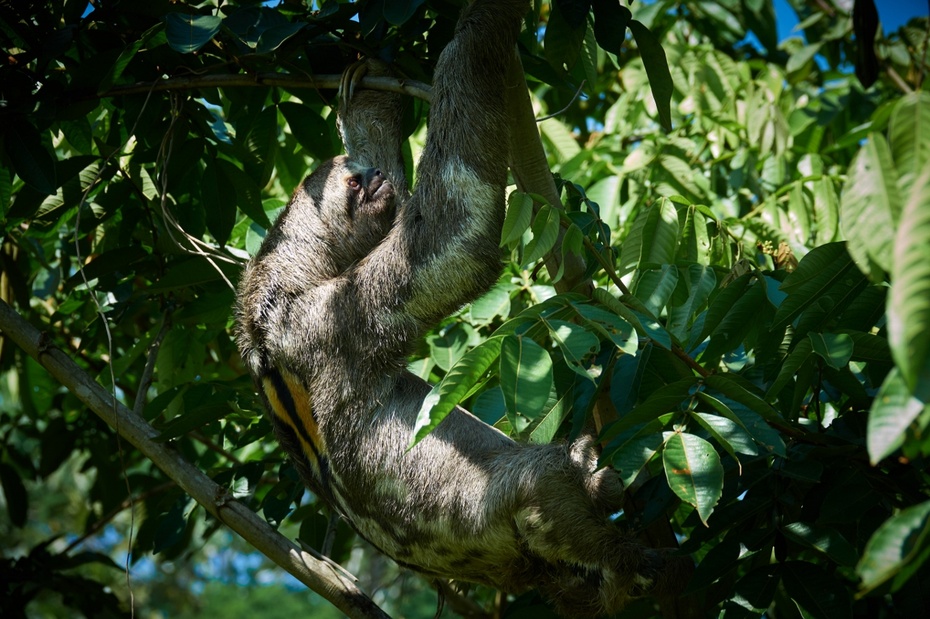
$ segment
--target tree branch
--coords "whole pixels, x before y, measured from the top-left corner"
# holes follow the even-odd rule
[[[48,343],[46,335],[38,331],[4,302],[0,301],[0,329],[13,341],[96,414],[154,463],[212,515],[238,533],[248,542],[311,589],[319,594],[348,616],[354,618],[388,618],[386,614],[347,577],[331,565],[310,555],[285,538],[245,505],[233,499],[228,492],[183,458],[167,444],[154,442],[158,432],[132,411],[118,402],[61,350]]]
[[[161,91],[194,90],[199,88],[268,87],[294,88],[319,90],[326,89],[337,90],[341,79],[341,75],[320,75],[304,77],[277,73],[265,73],[261,74],[211,74],[176,77],[150,82],[115,87],[85,98],[104,98]],[[399,93],[408,95],[429,101],[431,97],[431,90],[429,86],[420,82],[389,77],[377,77],[367,76],[362,78],[356,86],[360,87]]]

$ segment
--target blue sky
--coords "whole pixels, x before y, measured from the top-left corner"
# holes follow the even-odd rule
[[[876,0],[876,4],[883,29],[885,33],[893,31],[913,17],[918,16],[926,16],[928,12],[928,0]],[[791,31],[798,22],[797,17],[786,0],[774,0],[779,42],[790,36],[798,36]]]

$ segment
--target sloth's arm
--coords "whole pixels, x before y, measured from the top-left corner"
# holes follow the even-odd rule
[[[529,4],[524,0],[476,1],[464,11],[452,40],[440,56],[435,72],[427,140],[417,168],[417,184],[410,200],[400,209],[392,233],[359,268],[357,281],[361,297],[368,311],[396,325],[399,317],[421,328],[429,326],[484,292],[495,282],[500,270],[499,240],[504,211],[504,194],[507,178],[508,127],[505,106],[505,88],[525,86],[505,82],[521,20]]]

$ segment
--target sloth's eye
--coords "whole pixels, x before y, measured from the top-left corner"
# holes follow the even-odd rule
[[[349,177],[346,182],[349,188],[353,190],[358,190],[361,185],[359,179],[356,177]]]

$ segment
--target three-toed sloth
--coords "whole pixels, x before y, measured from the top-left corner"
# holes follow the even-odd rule
[[[622,490],[613,470],[596,468],[596,452],[588,439],[569,444],[529,445],[518,443],[459,408],[408,452],[415,421],[430,385],[405,370],[406,359],[423,333],[496,282],[501,266],[499,242],[504,212],[508,149],[505,89],[526,87],[505,81],[527,0],[477,0],[463,11],[453,39],[436,64],[427,140],[417,167],[417,187],[409,196],[401,153],[401,105],[399,95],[373,91],[345,92],[339,123],[348,154],[323,164],[303,181],[242,276],[238,296],[238,345],[268,410],[277,436],[310,488],[322,497],[368,541],[402,565],[429,576],[482,583],[512,593],[537,587],[563,615],[586,616],[615,612],[631,598],[651,592],[665,594],[678,587],[676,561],[622,533],[609,517],[620,508]],[[387,67],[372,61],[362,70],[383,75]]]

